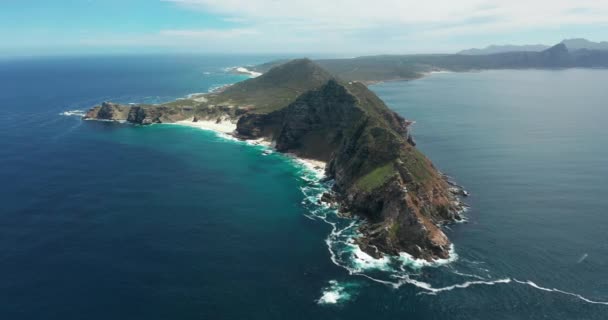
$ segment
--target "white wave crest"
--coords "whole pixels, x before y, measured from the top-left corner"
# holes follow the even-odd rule
[[[317,301],[318,304],[335,304],[349,300],[350,300],[351,296],[347,291],[346,293],[346,288],[339,283],[338,281],[334,280],[329,281],[330,286],[323,289],[322,295]]]
[[[251,78],[254,78],[262,75],[262,73],[254,71],[242,66],[237,66],[239,67],[230,67],[225,69],[225,71],[240,74],[247,75]]]
[[[67,111],[61,112],[60,115],[65,116],[74,116],[83,117],[86,115],[86,111],[82,110],[69,110]]]
[[[524,285],[546,292],[557,293],[574,297],[584,302],[592,304],[608,305],[608,301],[599,301],[590,299],[578,294],[554,288],[543,287],[530,280],[526,280],[524,281],[512,278],[505,278],[496,280],[480,281],[469,281],[462,283],[439,288],[435,288],[430,285],[431,284],[407,278],[405,282],[415,285],[420,288],[425,290],[427,292],[421,292],[418,294],[435,295],[439,293],[456,289],[464,289],[471,286],[482,285],[487,285],[508,284],[512,282]]]
[[[583,262],[583,261],[587,259],[588,255],[586,252],[585,254],[584,254],[577,260],[577,264],[579,264]]]
[[[353,263],[356,271],[359,272],[366,270],[372,269],[381,270],[387,271],[391,269],[390,262],[391,264],[390,257],[384,256],[381,258],[375,258],[362,251],[358,245],[352,245],[353,249]]]
[[[516,283],[527,285],[540,290],[548,292],[553,292],[571,296],[575,297],[583,301],[588,303],[595,304],[608,305],[608,302],[602,301],[595,301],[582,296],[578,294],[565,291],[554,288],[548,288],[540,286],[530,280],[524,281],[513,279]]]
[[[432,261],[428,261],[423,259],[417,259],[405,252],[399,252],[399,259],[403,264],[405,266],[415,269],[420,269],[424,267],[435,267],[442,266],[454,262],[459,258],[456,252],[453,244],[451,244],[449,252],[449,258],[445,259],[436,259]]]
[[[468,281],[460,284],[456,284],[440,288],[434,288],[429,285],[425,283],[418,282],[425,285],[420,285],[418,286],[430,292],[421,292],[421,294],[427,294],[434,295],[441,292],[446,291],[450,291],[456,289],[462,289],[467,288],[471,286],[478,285],[486,285],[507,284],[513,281],[509,278],[500,279],[491,281]]]

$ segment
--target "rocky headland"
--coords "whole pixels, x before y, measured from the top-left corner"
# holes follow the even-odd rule
[[[295,154],[300,157],[326,162],[326,177],[335,181],[333,191],[323,196],[323,201],[336,203],[345,215],[359,216],[365,219],[357,242],[361,249],[373,257],[378,257],[406,252],[414,257],[429,260],[449,258],[451,243],[439,226],[444,223],[460,220],[459,212],[464,208],[458,198],[463,191],[442,175],[416,147],[409,128],[411,123],[392,111],[362,83],[343,81],[308,59],[297,59],[274,67],[258,77],[238,83],[219,92],[198,95],[159,105],[124,105],[106,102],[89,110],[84,119],[123,121],[143,125],[158,123],[197,123],[210,129],[230,133],[239,138],[272,141],[277,151]]]

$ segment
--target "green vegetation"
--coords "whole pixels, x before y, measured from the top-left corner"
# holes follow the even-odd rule
[[[394,176],[397,172],[392,162],[390,162],[382,166],[378,167],[369,173],[357,180],[356,185],[359,188],[369,192],[381,186],[390,178]]]
[[[303,93],[319,87],[328,82],[333,76],[308,59],[297,59],[281,65],[276,66],[258,78],[250,79],[236,84],[228,88],[213,98],[213,102],[217,104],[234,105],[246,107],[252,107],[256,113],[269,113],[287,106]]]
[[[400,229],[399,223],[391,223],[389,229],[389,233],[388,235],[390,240],[397,241],[399,235]]]
[[[413,176],[414,181],[421,183],[428,181],[435,178],[434,171],[429,160],[419,151],[415,148],[411,147],[403,150],[401,158],[405,166]]]
[[[172,107],[193,107],[197,106],[201,104],[201,102],[191,99],[179,99],[174,101],[162,104],[163,106]]]

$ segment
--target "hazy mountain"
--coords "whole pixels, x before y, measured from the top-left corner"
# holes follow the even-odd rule
[[[577,50],[581,49],[596,50],[608,50],[608,42],[604,41],[600,42],[593,42],[583,38],[577,38],[573,39],[567,39],[562,41],[566,46],[569,50]]]
[[[482,49],[474,48],[461,51],[456,54],[469,55],[481,55],[501,53],[508,52],[539,52],[547,49],[551,46],[539,44],[534,45],[491,45],[487,47]]]
[[[534,68],[541,69],[564,68],[608,68],[608,50],[586,49],[571,49],[566,45],[567,41],[537,52],[524,51],[507,52],[481,55],[441,54],[393,55],[368,56],[346,59],[322,59],[316,61],[321,67],[342,79],[349,81],[355,80],[370,83],[381,81],[400,80],[406,80],[418,78],[429,72],[442,70],[447,71],[462,71],[500,69],[523,69]],[[277,61],[253,67],[254,71],[265,72],[273,66],[280,65],[282,61]]]
[[[461,51],[456,54],[464,55],[483,55],[510,52],[540,52],[551,47],[547,45],[538,44],[536,45],[491,45],[482,49],[474,48]],[[595,42],[582,38],[574,38],[572,39],[566,39],[561,42],[570,50],[578,50],[582,49],[593,50],[608,50],[608,42],[605,41],[601,42]]]

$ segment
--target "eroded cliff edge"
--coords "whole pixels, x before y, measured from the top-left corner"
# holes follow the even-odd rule
[[[142,124],[176,122],[181,120],[227,122],[236,123],[235,135],[243,139],[267,139],[273,141],[278,151],[293,153],[299,156],[327,162],[326,176],[335,181],[333,192],[323,198],[337,202],[341,212],[362,217],[366,219],[360,230],[362,236],[357,240],[362,250],[375,257],[406,252],[417,258],[427,259],[448,258],[451,243],[438,225],[460,219],[458,212],[462,209],[455,194],[441,174],[425,156],[417,150],[409,133],[409,122],[388,108],[377,96],[361,83],[340,81],[307,59],[299,59],[274,68],[258,78],[241,82],[222,92],[176,101],[168,104],[132,106],[105,103],[90,110],[84,118],[125,121]]]

